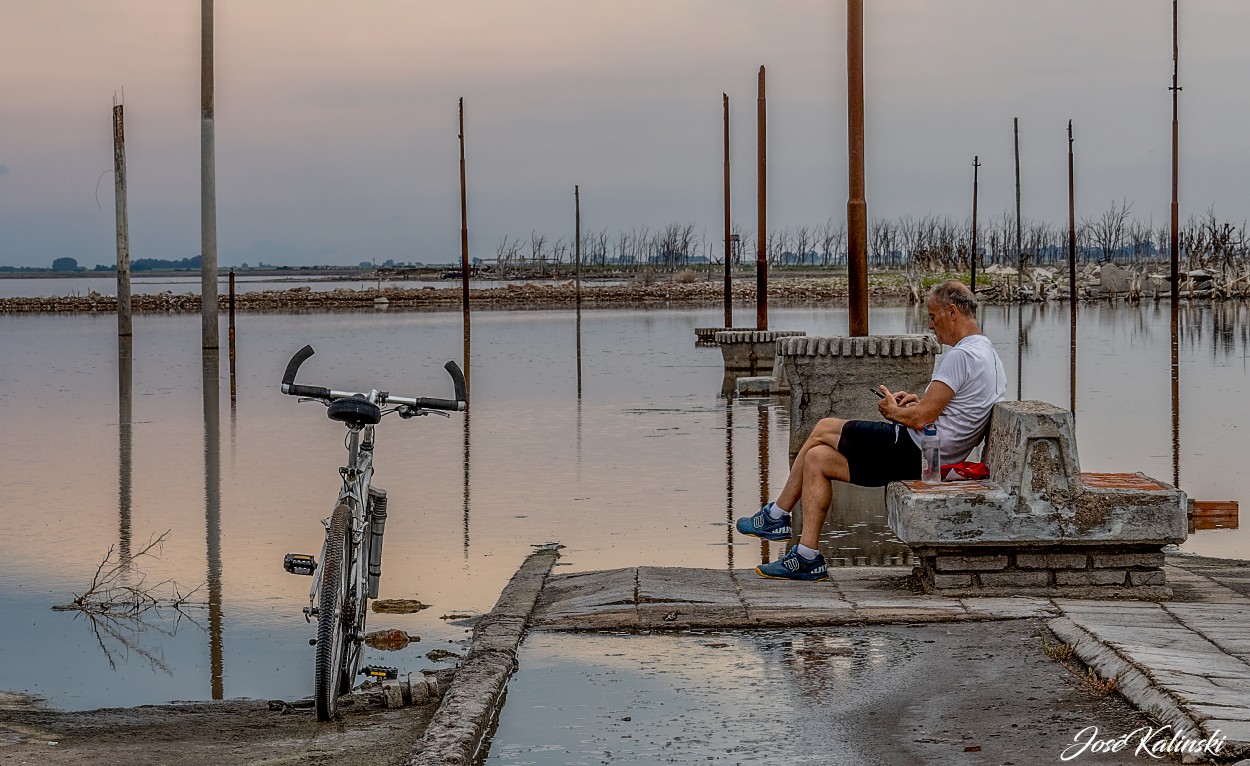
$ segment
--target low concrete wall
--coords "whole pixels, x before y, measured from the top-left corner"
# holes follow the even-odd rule
[[[876,397],[870,392],[882,384],[892,389],[922,394],[932,376],[935,358],[940,346],[928,335],[895,335],[895,336],[783,338],[776,343],[780,363],[791,392],[789,456],[795,456],[812,429],[821,418],[832,417],[852,419],[880,420]]]
[[[726,373],[744,373],[755,374],[772,370],[778,339],[804,335],[805,331],[791,330],[727,330],[715,333],[714,338],[715,342],[721,349]]]

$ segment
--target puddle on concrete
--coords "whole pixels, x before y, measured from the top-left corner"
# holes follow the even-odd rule
[[[531,633],[526,639],[500,718],[478,766],[586,766],[602,764],[805,764],[875,766],[950,764],[1054,764],[1065,743],[1087,724],[1125,733],[1145,720],[1120,700],[1098,698],[1069,682],[1069,672],[1044,657],[1031,621],[968,625],[926,625],[847,630],[825,629],[639,636]],[[1098,763],[1133,763],[1131,754],[1120,760],[1098,758]]]

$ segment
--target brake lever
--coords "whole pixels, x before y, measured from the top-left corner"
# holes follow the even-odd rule
[[[324,406],[328,406],[329,403],[322,400],[318,398],[308,397],[297,397],[297,403],[306,403],[313,402],[322,403]]]

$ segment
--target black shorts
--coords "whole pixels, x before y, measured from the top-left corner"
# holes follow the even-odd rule
[[[919,480],[921,472],[919,449],[904,426],[882,421],[851,420],[844,424],[837,450],[848,460],[851,483],[862,486],[878,487],[897,480]]]

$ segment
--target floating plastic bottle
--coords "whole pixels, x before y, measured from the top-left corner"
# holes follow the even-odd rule
[[[929,424],[924,428],[920,445],[921,459],[921,481],[926,484],[938,484],[942,482],[941,471],[941,442],[935,424]]]

